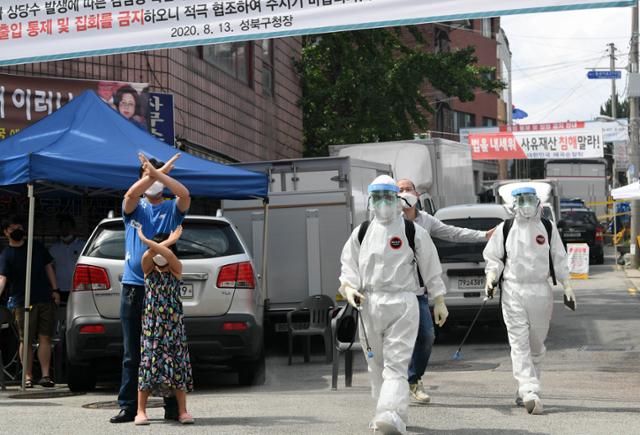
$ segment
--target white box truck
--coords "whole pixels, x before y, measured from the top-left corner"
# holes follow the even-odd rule
[[[390,165],[363,161],[347,157],[329,157],[243,163],[233,165],[247,170],[269,174],[269,199],[267,231],[266,289],[264,284],[265,278],[261,277],[265,291],[265,306],[267,323],[279,331],[286,331],[286,313],[294,308],[306,297],[317,294],[325,294],[335,299],[339,285],[340,259],[342,247],[355,227],[367,218],[367,188],[371,181],[379,175],[392,174]],[[234,201],[225,200],[222,204],[223,214],[236,225],[252,253],[257,270],[262,270],[262,250],[264,214],[262,200]]]
[[[567,200],[580,199],[584,201],[587,207],[592,208],[598,217],[607,214],[607,207],[606,202],[608,197],[608,193],[606,171],[606,162],[601,159],[581,160],[547,160],[545,163],[545,173],[547,178],[557,179],[558,183],[558,194],[562,200]]]
[[[526,179],[522,180],[503,180],[494,183],[493,190],[496,203],[506,205],[508,208],[513,209],[513,198],[512,194],[513,190],[523,187],[529,187],[534,188],[543,208],[542,211],[542,216],[557,224],[560,217],[560,199],[558,195],[558,188],[557,181],[552,179],[541,179],[533,180]]]
[[[418,191],[421,195],[420,202],[424,210],[432,214],[438,209],[446,206],[473,203],[477,203],[476,190],[474,184],[471,151],[469,145],[438,138],[433,139],[418,139],[414,140],[330,146],[330,155],[348,156],[359,159],[381,163],[390,164],[396,179],[408,178],[414,182]]]

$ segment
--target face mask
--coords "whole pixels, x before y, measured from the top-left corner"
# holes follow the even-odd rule
[[[398,211],[397,204],[389,204],[384,202],[382,203],[378,203],[374,205],[374,211],[375,217],[379,220],[383,222],[387,222],[393,219],[397,215]]]
[[[524,205],[526,206],[519,207],[517,210],[521,215],[522,216],[526,218],[531,218],[535,216],[537,211],[537,206],[529,205]]]
[[[408,192],[404,192],[404,193],[399,194],[401,204],[404,209],[414,208],[417,203],[418,199],[414,194]]]
[[[71,235],[63,236],[61,238],[62,241],[67,243],[71,242],[74,238],[74,235],[70,234]]]
[[[168,260],[167,262],[166,258],[159,254],[158,254],[153,257],[153,262],[159,267],[163,267],[167,265],[168,264]]]
[[[156,181],[145,191],[145,195],[149,197],[155,197],[159,195],[163,192],[164,188],[164,186],[161,182],[157,181]]]
[[[21,229],[14,229],[9,235],[9,236],[13,241],[17,242],[21,242],[25,235],[25,231]]]

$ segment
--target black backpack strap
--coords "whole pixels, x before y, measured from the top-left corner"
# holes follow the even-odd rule
[[[503,266],[503,270],[499,278],[499,282],[503,280],[504,269],[506,265],[507,255],[506,243],[509,232],[513,224],[514,220],[512,219],[508,219],[504,221],[502,230],[503,236],[503,255],[502,260]]]
[[[551,253],[552,228],[553,223],[549,220],[545,218],[541,218],[542,223],[545,227],[548,237],[549,251],[549,269],[553,284],[557,286],[557,282],[553,263]]]
[[[361,244],[364,238],[368,228],[370,221],[366,220],[361,223],[361,224],[359,228],[358,235],[358,240],[360,244]]]
[[[405,234],[407,238],[409,245],[412,250],[414,254],[414,260],[415,258],[415,222],[405,219],[404,218],[405,226]],[[418,278],[420,287],[424,287],[424,282],[420,272],[419,268],[417,268]]]

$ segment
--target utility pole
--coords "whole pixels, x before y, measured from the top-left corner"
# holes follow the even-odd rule
[[[611,82],[611,114],[612,118],[617,119],[617,102],[616,85],[615,83],[616,79],[612,77]],[[613,74],[616,70],[615,67],[615,63],[616,59],[615,54],[616,49],[614,43],[609,43],[610,55],[610,70]]]
[[[630,164],[633,165],[631,178],[637,178],[637,172],[640,165],[640,157],[638,148],[640,135],[640,121],[638,118],[638,97],[629,97],[629,116],[630,132],[629,155]],[[631,238],[630,242],[631,264],[632,268],[638,268],[640,262],[640,258],[637,246],[637,237],[640,232],[640,200],[633,200],[631,203]],[[639,59],[638,42],[638,5],[637,0],[632,10],[632,34],[629,61],[630,73],[638,73],[638,63]],[[627,180],[631,183],[634,180]]]

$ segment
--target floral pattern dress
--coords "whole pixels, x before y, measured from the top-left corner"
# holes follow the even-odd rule
[[[183,308],[180,293],[180,280],[171,273],[154,271],[145,277],[145,303],[142,321],[141,350],[141,360],[139,369],[138,388],[144,391],[150,390],[152,395],[166,397],[175,396],[175,389],[189,392],[193,390],[193,384],[192,371],[187,343],[186,333],[183,322]]]

